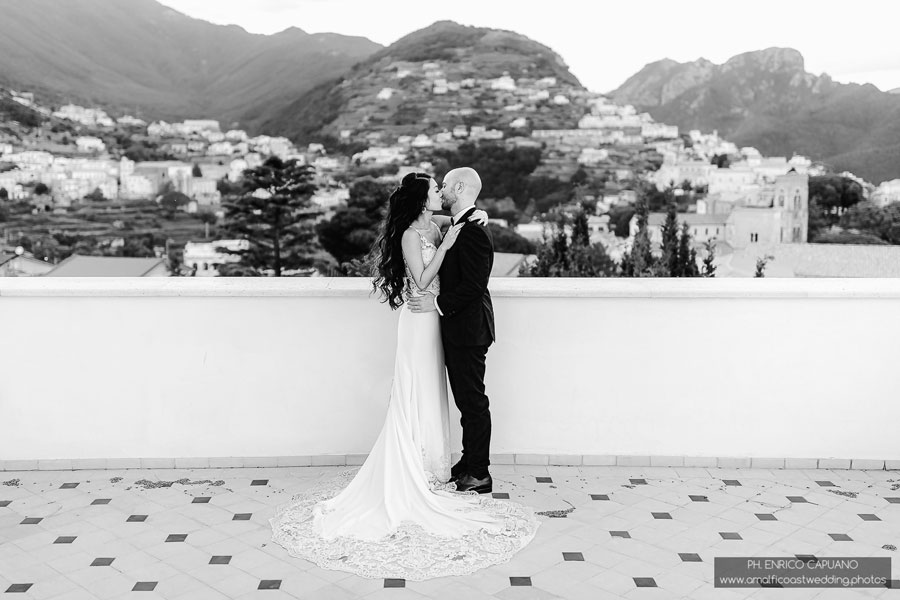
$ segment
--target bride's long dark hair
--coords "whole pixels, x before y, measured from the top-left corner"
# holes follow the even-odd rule
[[[390,196],[386,215],[372,250],[373,279],[373,292],[380,292],[393,311],[402,306],[404,302],[403,296],[405,273],[405,267],[402,250],[402,237],[405,232],[420,215],[426,207],[431,179],[430,175],[423,173],[410,173],[403,178],[400,185]]]

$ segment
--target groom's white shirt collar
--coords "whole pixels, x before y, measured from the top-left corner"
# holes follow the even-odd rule
[[[456,215],[451,218],[451,224],[454,225],[461,221],[463,218],[476,209],[474,205],[470,207],[465,209]]]

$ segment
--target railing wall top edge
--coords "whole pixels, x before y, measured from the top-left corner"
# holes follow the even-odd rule
[[[498,298],[862,298],[875,299],[900,298],[900,279],[848,278],[807,279],[767,278],[609,278],[584,279],[563,278],[497,278],[490,281],[491,296]],[[19,297],[338,297],[364,298],[370,296],[371,284],[369,279],[357,278],[122,278],[103,277],[82,278],[0,278],[0,299]]]

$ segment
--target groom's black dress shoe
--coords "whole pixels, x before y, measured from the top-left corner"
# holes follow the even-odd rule
[[[479,479],[467,473],[462,475],[455,481],[457,491],[474,491],[480,494],[491,493],[492,491],[492,479],[490,475],[485,478]]]
[[[458,480],[464,474],[466,469],[466,464],[459,462],[451,468],[451,476],[448,482],[454,482]]]

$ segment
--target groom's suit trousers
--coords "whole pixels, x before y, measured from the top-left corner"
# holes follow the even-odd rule
[[[491,419],[488,397],[485,393],[484,376],[488,346],[455,346],[444,343],[444,350],[449,382],[457,406],[461,414],[463,461],[467,472],[477,478],[483,478],[488,475],[490,438],[491,438]]]

